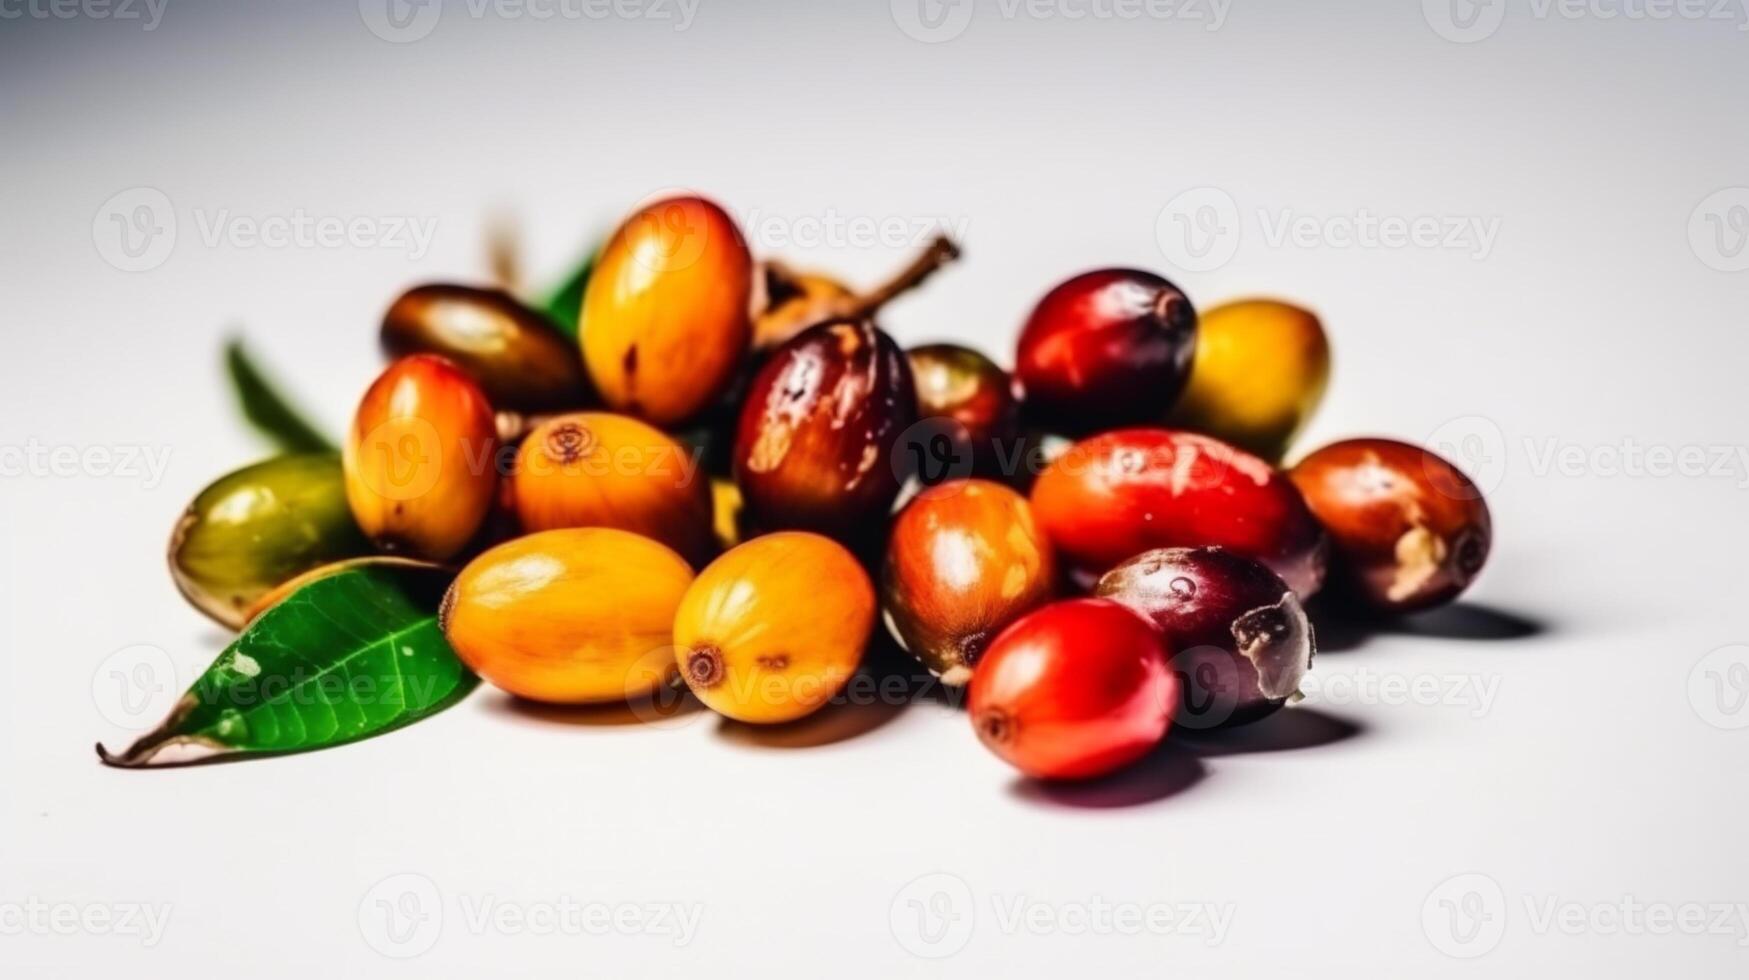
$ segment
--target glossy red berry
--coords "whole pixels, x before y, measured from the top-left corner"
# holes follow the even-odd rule
[[[1168,665],[1169,651],[1160,633],[1144,618],[1117,602],[1104,599],[1078,599],[1046,605],[1014,622],[991,643],[974,673],[969,689],[968,712],[978,736],[990,750],[1029,776],[1054,779],[1088,778],[1111,772],[1146,755],[1167,733],[1178,701],[1177,682]]]
[[[1078,275],[1055,287],[1039,303],[1021,331],[1015,372],[1023,388],[1030,416],[1075,432],[1089,432],[1114,426],[1158,422],[1172,405],[1187,381],[1194,353],[1197,315],[1186,295],[1168,280],[1147,272],[1128,269],[1104,269]]]
[[[1324,578],[1325,536],[1291,481],[1263,460],[1209,437],[1175,430],[1137,428],[1109,432],[1078,443],[1048,466],[1030,492],[1035,514],[1068,566],[1093,579],[1142,551],[1164,547],[1222,546],[1264,562],[1303,598],[1315,592]]]

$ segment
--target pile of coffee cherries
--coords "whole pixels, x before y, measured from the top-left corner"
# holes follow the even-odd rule
[[[347,509],[373,550],[457,567],[440,619],[454,651],[485,680],[519,697],[558,704],[638,701],[682,683],[706,706],[743,723],[790,723],[831,703],[858,670],[880,614],[899,645],[964,697],[973,731],[995,754],[1034,777],[1086,779],[1143,757],[1175,726],[1212,729],[1252,723],[1296,698],[1315,651],[1305,600],[1383,616],[1449,603],[1478,574],[1490,547],[1489,511],[1472,481],[1431,451],[1383,438],[1336,442],[1283,469],[1278,463],[1323,396],[1330,354],[1319,319],[1291,303],[1256,300],[1199,312],[1175,284],[1143,270],[1103,269],[1072,276],[1044,294],[1020,329],[1011,373],[981,352],[946,342],[904,350],[878,324],[883,307],[959,254],[941,239],[881,287],[861,292],[828,275],[755,259],[731,217],[711,201],[690,196],[662,199],[633,212],[607,242],[583,293],[577,339],[506,292],[452,285],[419,286],[392,303],[381,336],[394,359],[359,404],[342,456]]]

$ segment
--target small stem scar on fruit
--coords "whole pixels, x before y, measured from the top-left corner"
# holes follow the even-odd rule
[[[689,652],[686,662],[687,679],[695,686],[709,688],[720,682],[724,674],[724,661],[721,653],[715,646],[699,646]]]
[[[989,743],[999,745],[1007,744],[1010,732],[1010,723],[1006,714],[998,710],[991,709],[981,714],[976,720],[977,729]]]

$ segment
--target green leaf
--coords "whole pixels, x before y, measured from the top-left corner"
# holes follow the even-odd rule
[[[252,425],[287,453],[336,452],[336,446],[312,426],[296,411],[270,382],[246,352],[240,340],[234,339],[226,343],[225,356],[227,371],[245,417]]]
[[[124,768],[171,765],[323,748],[377,735],[421,719],[460,701],[477,683],[477,678],[460,662],[442,634],[437,611],[449,573],[440,569],[368,565],[345,568],[310,582],[262,614],[219,657],[180,700],[166,721],[118,756],[98,746],[103,763]]]
[[[544,301],[542,308],[555,322],[567,336],[574,338],[578,335],[582,300],[589,279],[593,272],[601,249],[599,245],[589,252],[563,284]]]

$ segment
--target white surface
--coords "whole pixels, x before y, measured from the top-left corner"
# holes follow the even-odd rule
[[[391,45],[368,32],[355,6],[171,4],[154,31],[107,19],[0,22],[1,446],[146,447],[171,454],[162,480],[37,472],[4,478],[4,650],[0,660],[0,971],[10,977],[125,976],[672,976],[711,968],[776,976],[930,976],[951,968],[1012,976],[1741,976],[1749,926],[1739,911],[1698,936],[1611,931],[1610,908],[1749,902],[1745,769],[1749,709],[1721,710],[1696,666],[1714,649],[1746,641],[1746,274],[1688,241],[1691,212],[1718,189],[1749,185],[1749,37],[1733,22],[1563,16],[1514,3],[1494,34],[1472,44],[1442,39],[1416,4],[1234,4],[1219,30],[1173,20],[1041,19],[982,0],[963,34],[929,45],[901,33],[887,5],[704,3],[686,31],[647,21],[473,17],[457,2],[420,42]],[[696,714],[664,726],[565,723],[517,712],[491,691],[405,732],[333,751],[249,764],[139,774],[100,769],[90,744],[129,736],[98,709],[116,650],[150,644],[192,679],[225,639],[177,598],[161,564],[164,537],[181,507],[204,483],[262,453],[234,418],[216,366],[220,337],[237,327],[334,432],[379,364],[371,332],[386,301],[414,280],[482,276],[481,227],[496,208],[520,214],[536,279],[551,278],[633,199],[679,183],[701,187],[777,235],[830,216],[962,223],[967,260],[889,315],[900,339],[959,338],[1005,352],[1024,310],[1062,275],[1103,263],[1161,268],[1203,305],[1261,290],[1303,300],[1326,316],[1338,357],[1332,392],[1308,442],[1356,433],[1491,437],[1497,548],[1471,602],[1542,627],[1512,640],[1386,634],[1316,664],[1327,694],[1256,738],[1328,742],[1294,750],[1175,754],[1112,787],[1051,797],[1027,790],[977,745],[963,717],[930,702],[883,714],[871,732],[831,741],[844,716],[791,736],[828,744],[787,748]],[[1447,217],[1500,223],[1485,260],[1447,249],[1270,245],[1255,211]],[[436,238],[417,262],[395,249],[207,245],[201,222],[293,215],[436,219]],[[672,902],[700,915],[696,934],[520,935],[468,921],[486,899],[525,908],[566,899],[632,908]],[[1230,262],[1209,272],[1172,269],[1155,236],[1162,208],[1185,190],[1214,186],[1232,198],[1245,231]],[[1006,920],[1019,899],[1071,918],[1094,902],[1140,909],[1209,902],[1231,918],[1218,943],[1203,934],[1073,935]],[[169,258],[151,272],[118,272],[93,243],[106,199],[142,186],[171,200],[180,230]],[[144,902],[171,906],[161,942],[17,924],[31,901],[99,908]],[[1331,703],[1341,677],[1485,685],[1492,704]],[[1628,444],[1728,452],[1723,476],[1610,475],[1607,454]],[[442,928],[390,943],[376,900],[399,892],[428,878]],[[769,249],[869,281],[903,259],[904,248]],[[1461,944],[1439,904],[1473,888],[1501,930]],[[920,942],[912,900],[959,915],[938,945]],[[1579,906],[1580,929],[1545,923],[1550,903]],[[1541,466],[1550,445],[1579,454],[1576,470]]]

